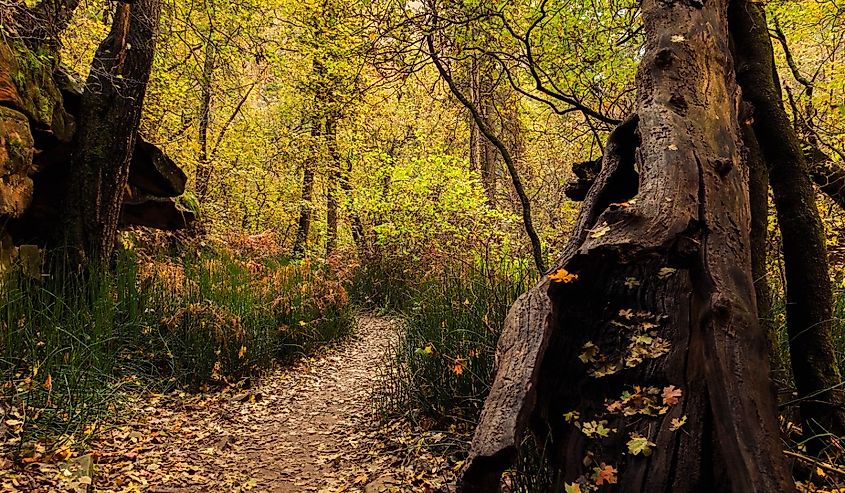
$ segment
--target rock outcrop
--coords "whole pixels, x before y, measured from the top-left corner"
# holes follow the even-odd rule
[[[71,146],[76,125],[74,116],[79,114],[84,85],[71,73],[61,68],[53,56],[35,51],[20,42],[0,39],[0,220],[4,225],[3,235],[10,235],[15,244],[47,245],[63,218],[61,199],[69,176]],[[184,193],[187,177],[177,164],[155,145],[139,137],[130,168],[129,184],[126,191],[121,223],[124,227],[136,225],[168,230],[183,229],[194,220],[194,213],[181,208],[174,199]]]

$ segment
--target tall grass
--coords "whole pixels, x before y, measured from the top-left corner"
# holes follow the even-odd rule
[[[198,254],[186,254],[181,257],[141,258],[124,251],[111,269],[93,268],[83,276],[65,275],[32,279],[15,268],[5,273],[0,292],[0,421],[10,426],[8,443],[23,455],[32,442],[77,439],[90,435],[91,425],[116,407],[122,386],[151,386],[163,391],[177,386],[196,390],[229,383],[262,370],[277,361],[287,361],[350,332],[355,320],[343,283],[329,266],[274,258],[244,261],[223,250],[209,249]]]
[[[491,384],[495,347],[507,312],[513,301],[526,289],[527,270],[523,264],[502,262],[494,263],[477,258],[473,263],[447,265],[436,275],[424,280],[411,290],[411,298],[406,301],[405,321],[384,377],[378,401],[380,408],[387,414],[405,413],[416,421],[440,425],[453,424],[474,425]]]

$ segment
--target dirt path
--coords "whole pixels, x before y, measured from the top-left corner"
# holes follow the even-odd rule
[[[97,491],[202,492],[252,492],[438,491],[447,479],[439,470],[448,471],[455,465],[445,458],[408,453],[425,441],[439,440],[442,434],[412,432],[400,423],[376,428],[370,396],[380,364],[396,332],[395,322],[383,318],[361,317],[357,336],[323,355],[300,362],[296,366],[266,375],[254,389],[200,396],[179,395],[153,396],[132,422],[108,432],[94,447],[98,467],[93,480]]]

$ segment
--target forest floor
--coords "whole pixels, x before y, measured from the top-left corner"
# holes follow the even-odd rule
[[[114,424],[91,444],[91,454],[71,461],[72,467],[61,464],[31,464],[13,484],[3,477],[1,491],[54,491],[59,486],[66,491],[84,491],[91,482],[96,491],[169,493],[186,492],[361,492],[448,491],[461,462],[448,452],[456,450],[454,439],[447,433],[417,430],[403,419],[388,421],[377,415],[372,397],[381,365],[385,364],[390,344],[397,337],[396,320],[361,315],[355,336],[293,366],[266,373],[251,389],[233,388],[216,393],[194,394],[179,393],[146,395],[132,408],[128,418]]]

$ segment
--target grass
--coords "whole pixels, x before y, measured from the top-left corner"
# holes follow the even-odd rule
[[[207,248],[198,253],[155,258],[122,252],[112,269],[93,269],[84,276],[31,277],[16,269],[4,273],[0,295],[0,420],[7,428],[6,451],[25,461],[46,454],[65,453],[70,446],[91,437],[94,424],[119,407],[123,390],[149,387],[161,391],[176,388],[202,390],[233,383],[279,362],[286,362],[351,332],[355,317],[342,280],[331,266],[304,261],[292,262],[279,256],[242,260],[229,249]]]
[[[429,422],[433,425],[462,424],[469,426],[475,423],[491,384],[495,346],[508,310],[515,299],[525,290],[528,277],[526,266],[505,262],[493,263],[482,258],[471,263],[448,265],[435,275],[422,280],[408,291],[410,299],[403,301],[405,323],[391,355],[392,359],[383,377],[378,405],[385,414],[407,413],[416,422]]]

